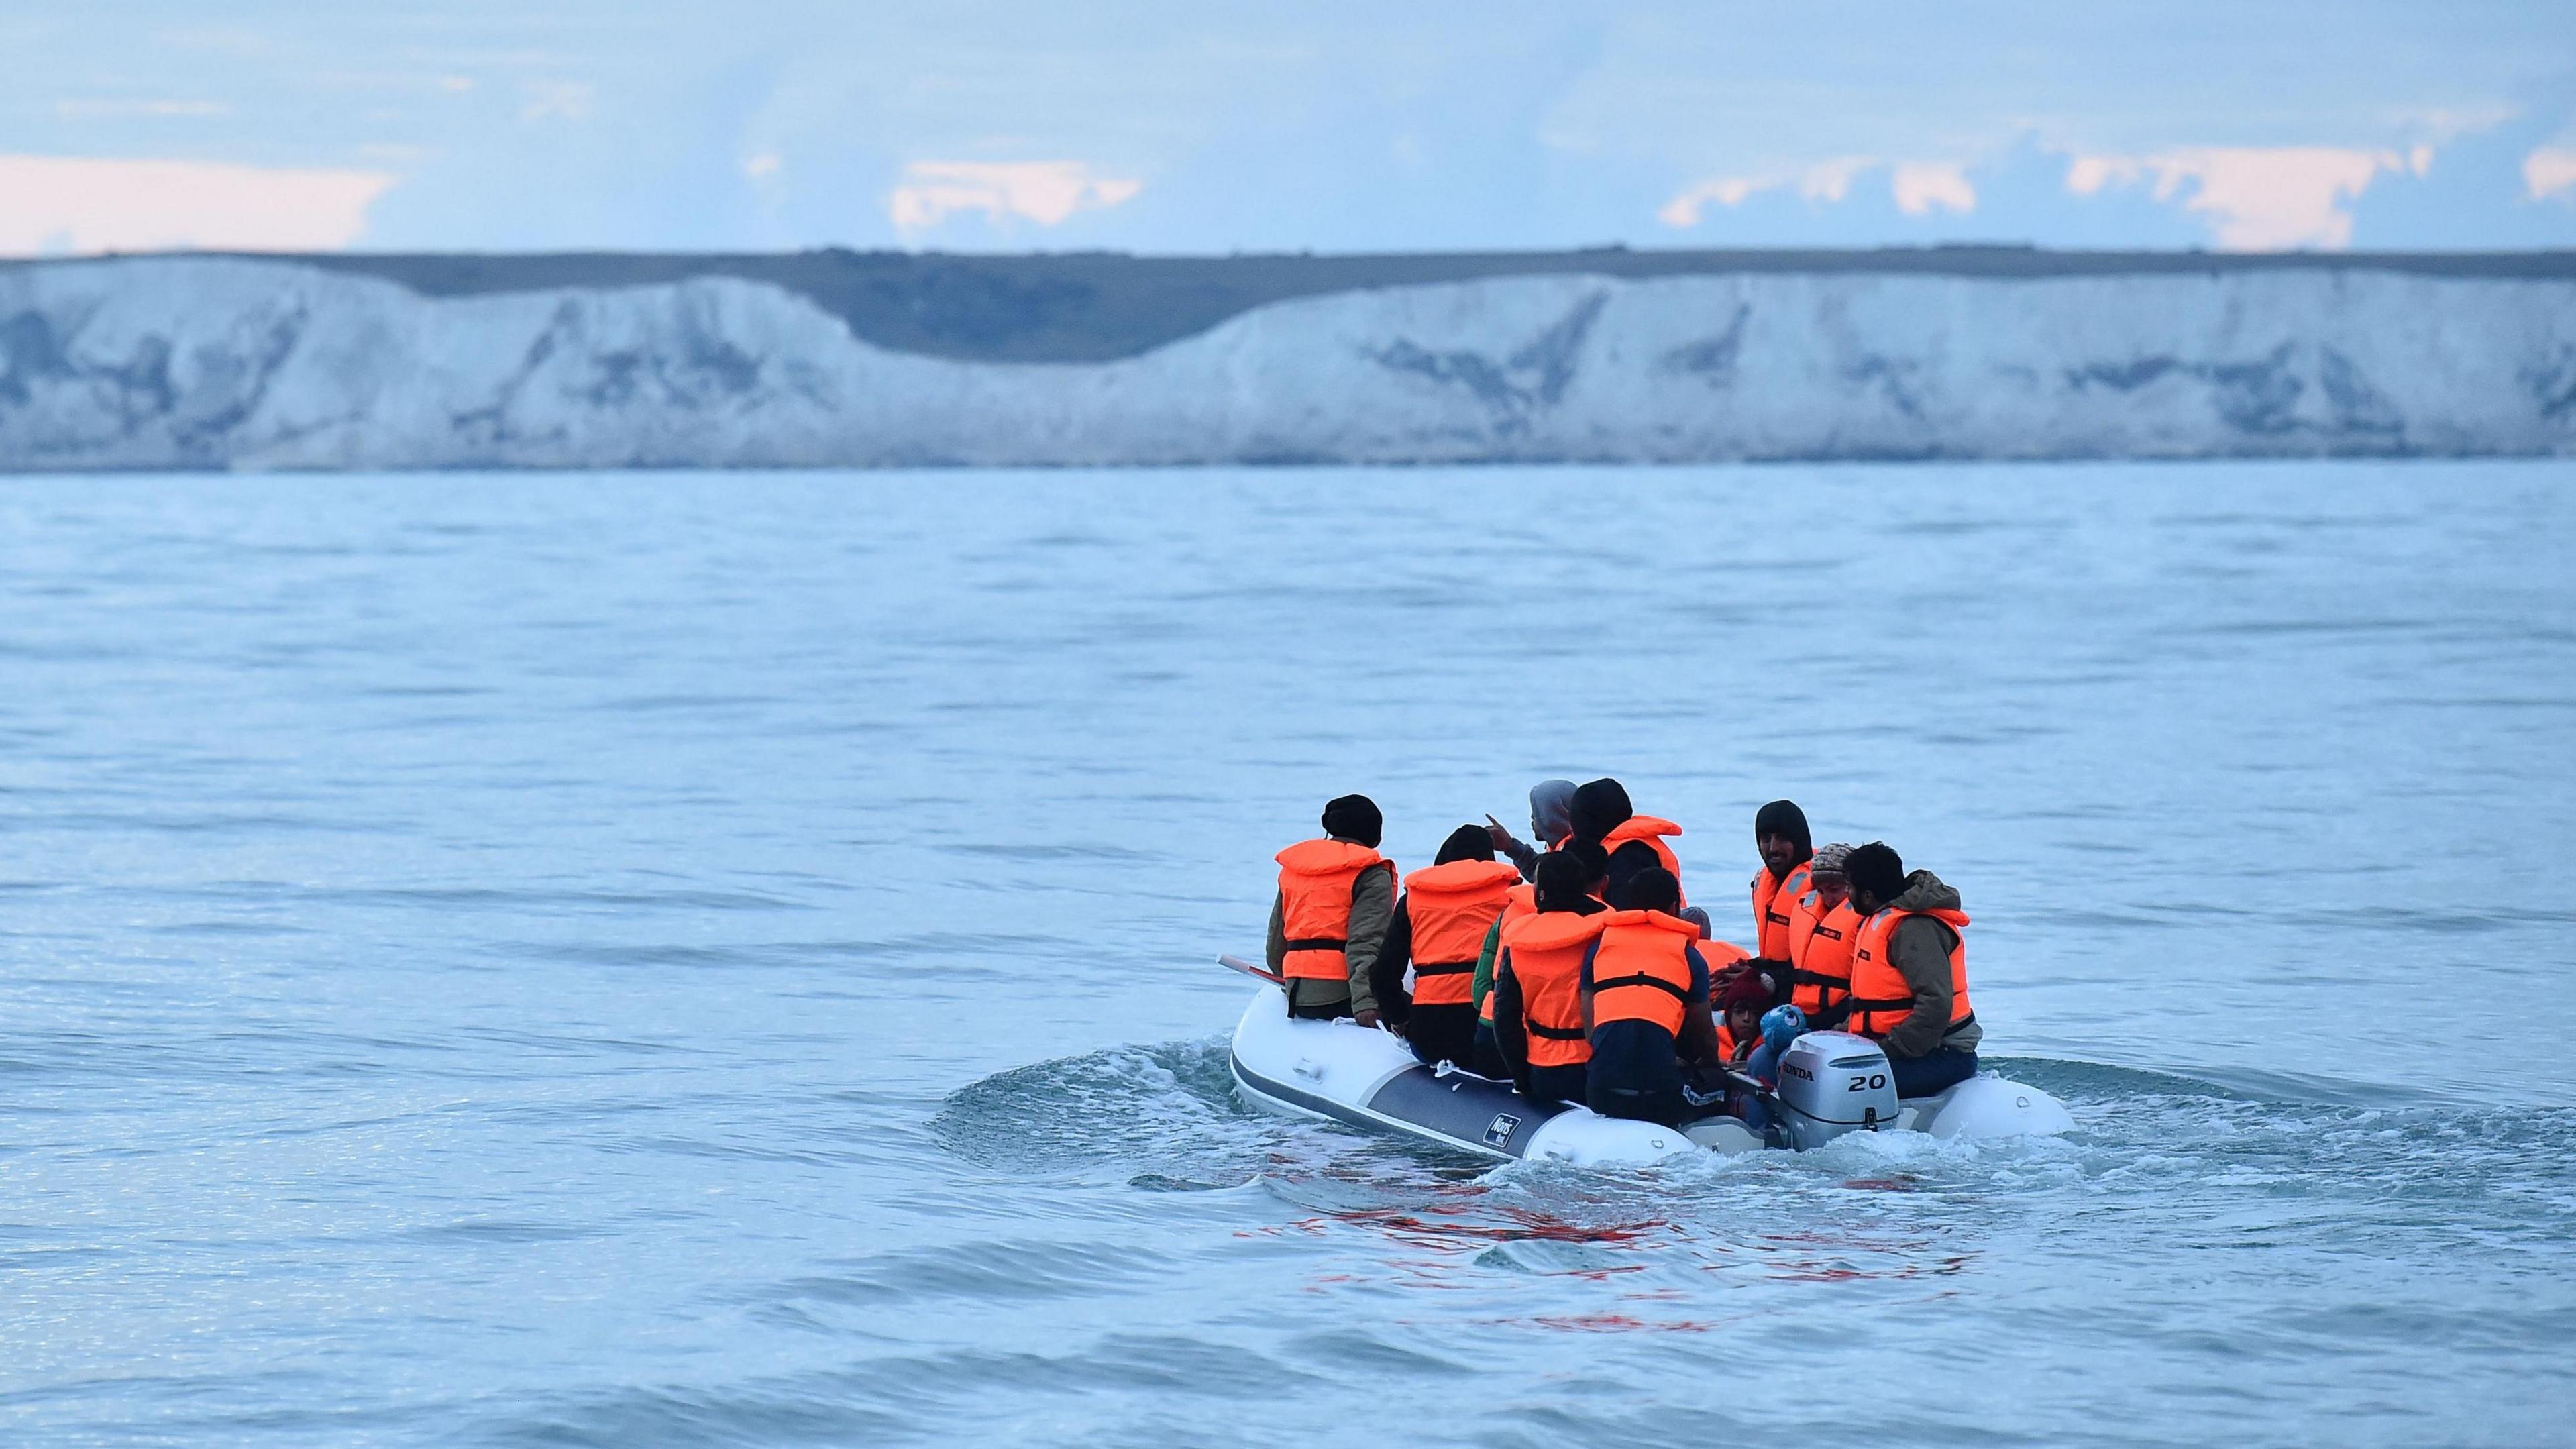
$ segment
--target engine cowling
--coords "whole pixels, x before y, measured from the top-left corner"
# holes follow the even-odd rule
[[[1867,1038],[1838,1031],[1817,1031],[1800,1035],[1779,1060],[1777,1090],[1791,1144],[1801,1150],[1818,1146],[1850,1131],[1896,1127],[1899,1108],[1892,1072],[1882,1047]]]

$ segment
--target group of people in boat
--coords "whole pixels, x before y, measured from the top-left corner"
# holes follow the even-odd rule
[[[1886,1051],[1899,1097],[1931,1096],[1975,1074],[1981,1032],[1969,1003],[1960,895],[1928,871],[1910,871],[1886,843],[1814,845],[1805,812],[1786,799],[1761,806],[1752,828],[1761,867],[1750,880],[1751,948],[1716,938],[1708,911],[1689,902],[1671,840],[1684,832],[1674,821],[1636,813],[1621,782],[1547,780],[1532,789],[1528,843],[1492,818],[1452,830],[1428,866],[1403,875],[1382,851],[1383,814],[1367,796],[1343,795],[1324,806],[1321,836],[1283,849],[1265,956],[1296,1018],[1351,1020],[1399,1033],[1420,1059],[1512,1081],[1526,1097],[1582,1104],[1605,1115],[1677,1125],[1715,1099],[1760,1124],[1759,1094],[1724,1087],[1750,1079],[1775,1086],[1778,1057],[1804,1030],[1839,1029],[1875,1039]]]

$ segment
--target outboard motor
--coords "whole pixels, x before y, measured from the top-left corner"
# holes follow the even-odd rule
[[[1850,1131],[1895,1127],[1899,1107],[1888,1059],[1880,1045],[1866,1038],[1838,1031],[1815,1031],[1800,1036],[1779,1060],[1777,1092],[1790,1145],[1801,1150],[1816,1147]]]

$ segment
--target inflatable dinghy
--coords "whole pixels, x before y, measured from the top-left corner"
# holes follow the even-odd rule
[[[1529,1101],[1512,1087],[1447,1063],[1425,1066],[1395,1034],[1348,1021],[1292,1020],[1278,986],[1263,985],[1243,1014],[1234,1034],[1230,1065],[1240,1096],[1258,1108],[1378,1130],[1493,1159],[1551,1159],[1586,1165],[1636,1163],[1701,1150],[1735,1153],[1770,1145],[1810,1149],[1851,1131],[1914,1130],[1945,1138],[1981,1139],[2061,1133],[2075,1125],[2063,1105],[2040,1090],[1982,1074],[1929,1098],[1897,1100],[1883,1050],[1868,1039],[1839,1032],[1809,1032],[1783,1057],[1773,1132],[1758,1134],[1733,1117],[1713,1116],[1677,1128],[1600,1116],[1581,1106]],[[1260,969],[1228,958],[1226,964],[1264,978]]]

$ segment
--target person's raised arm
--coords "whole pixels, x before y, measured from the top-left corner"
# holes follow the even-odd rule
[[[1509,857],[1525,881],[1533,880],[1536,863],[1542,852],[1534,845],[1520,841],[1494,817],[1488,814],[1488,836],[1495,849]]]

